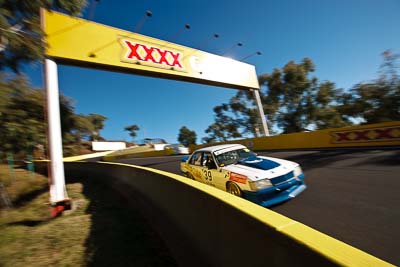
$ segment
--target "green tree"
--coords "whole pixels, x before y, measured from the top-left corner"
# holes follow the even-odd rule
[[[39,9],[42,7],[48,9],[53,9],[65,12],[72,15],[79,15],[81,10],[86,6],[86,0],[31,0],[27,1],[3,0],[0,3],[0,26],[1,30],[0,41],[0,69],[9,68],[16,72],[18,72],[22,64],[33,62],[43,58],[44,49],[42,41],[43,33],[40,27],[40,16]]]
[[[130,125],[125,127],[124,130],[129,132],[129,135],[134,139],[137,135],[137,131],[141,130],[140,129],[140,127],[138,125],[134,124],[135,125]]]
[[[285,65],[282,71],[281,80],[280,82],[282,86],[280,89],[280,112],[276,118],[278,126],[282,129],[284,133],[299,132],[307,129],[311,122],[311,113],[306,111],[311,110],[312,101],[311,101],[313,92],[317,85],[317,79],[313,77],[309,77],[310,73],[315,71],[313,62],[310,59],[306,58],[301,63],[297,63],[291,61]]]
[[[260,93],[268,125],[271,133],[278,129],[286,133],[303,131],[310,127],[315,127],[318,129],[342,126],[349,124],[349,117],[341,114],[344,109],[344,104],[348,102],[346,98],[342,96],[343,90],[335,88],[334,83],[328,81],[319,83],[317,77],[311,77],[311,73],[315,70],[314,64],[309,58],[304,58],[299,64],[292,61],[288,62],[282,69],[274,69],[271,74],[265,73],[260,75],[258,78],[261,88]],[[218,106],[214,108],[215,118],[215,122],[206,129],[207,137],[203,138],[203,142],[225,141],[234,138],[242,137],[248,135],[258,136],[261,125],[259,115],[256,108],[253,93],[250,91],[239,91],[236,95],[232,97],[229,103]]]
[[[40,106],[38,99],[40,99],[39,91],[30,89],[28,79],[24,76],[20,75],[11,80],[3,81],[1,90],[2,94],[2,98],[6,101],[1,101],[0,108],[0,127],[1,151],[17,153],[21,152],[25,153],[33,150],[33,146],[37,143],[44,143],[45,139],[44,138],[45,128],[43,114],[43,106]]]
[[[371,123],[388,122],[386,121],[400,120],[400,81],[398,71],[398,63],[400,58],[400,54],[396,54],[389,50],[382,53],[383,58],[383,62],[380,69],[380,74],[379,78],[370,82],[360,83],[354,86],[350,91],[350,93],[344,96],[346,103],[346,105],[343,112],[350,116],[361,118],[367,124]]]
[[[3,0],[0,4],[0,70],[11,70],[19,74],[22,64],[35,62],[43,58],[44,54],[43,32],[40,27],[40,8],[53,9],[73,15],[79,15],[81,10],[86,4],[86,0],[35,0],[25,1]],[[6,73],[0,73],[0,135],[2,142],[0,146],[1,151],[10,151],[23,154],[32,149],[32,146],[45,144],[45,134],[47,126],[44,121],[44,92],[31,87],[27,79],[22,75],[18,75],[13,78],[6,77]],[[64,145],[71,143],[74,139],[74,129],[76,121],[73,116],[72,101],[64,96],[60,96],[60,107],[63,141]]]
[[[196,135],[195,131],[193,131],[189,129],[185,126],[184,126],[180,128],[178,136],[178,141],[185,146],[187,146],[187,147],[192,144],[196,144],[197,135]]]
[[[2,72],[0,72],[0,112],[4,112],[2,113],[0,113],[0,116],[5,112],[6,108],[10,102],[10,101],[12,94],[11,95],[12,90],[13,89],[8,86],[8,82],[6,79],[6,73]]]
[[[34,147],[38,145],[44,146],[47,142],[45,134],[47,128],[44,117],[45,111],[44,112],[45,95],[43,90],[35,89],[31,87],[27,78],[23,75],[18,75],[12,78],[7,79],[4,73],[0,82],[0,122],[0,150],[4,152],[11,152],[23,155],[27,153],[31,153]],[[61,125],[62,123],[62,133],[64,137],[74,128],[73,111],[71,100],[61,95],[60,98],[60,108],[62,116]]]
[[[265,73],[260,75],[258,79],[261,86],[260,94],[269,129],[273,133],[275,128],[279,128],[286,133],[302,131],[312,124],[316,118],[321,119],[328,116],[336,117],[335,109],[330,110],[328,109],[318,111],[314,106],[319,99],[317,95],[322,95],[326,85],[318,86],[318,79],[309,76],[314,70],[314,64],[310,59],[306,58],[301,62],[296,64],[293,60],[289,62],[281,69],[274,69],[271,74]],[[203,142],[225,141],[234,138],[242,137],[246,135],[258,136],[261,126],[259,115],[257,111],[253,93],[250,91],[239,91],[230,101],[228,104],[223,104],[214,108],[215,118],[215,122],[206,129],[207,137],[203,138]],[[332,83],[328,83],[332,92],[336,92]],[[326,102],[330,104],[335,103],[333,98]],[[337,96],[334,93],[331,97]],[[322,127],[321,123],[317,125]]]
[[[86,115],[82,114],[74,114],[73,116],[74,126],[72,130],[71,131],[72,136],[73,134],[74,140],[75,142],[79,142],[83,140],[90,140],[94,131],[94,127],[92,123]]]
[[[102,130],[104,126],[104,121],[108,118],[104,116],[99,114],[89,114],[87,117],[87,119],[91,122],[93,129],[90,139],[92,141],[104,140],[105,139],[100,136],[100,130]]]
[[[47,143],[46,132],[47,126],[45,120],[45,94],[43,90],[32,88],[27,78],[23,75],[18,75],[12,78],[7,79],[5,75],[0,73],[0,114],[0,152],[12,152],[22,157],[28,153],[31,153],[34,148],[39,145],[45,147]],[[63,141],[64,155],[68,155],[78,153],[82,147],[82,141],[87,140],[97,140],[101,139],[99,132],[103,127],[106,117],[98,114],[82,115],[84,114],[77,115],[74,113],[73,100],[60,94],[60,104],[61,126]]]
[[[343,90],[336,88],[334,83],[327,81],[319,82],[317,78],[310,75],[315,71],[314,63],[308,58],[304,58],[299,64],[292,61],[288,62],[281,70],[276,69],[270,74],[264,74],[259,76],[260,85],[266,89],[263,93],[264,110],[270,123],[280,129],[285,133],[298,132],[313,128],[320,129],[344,126],[350,123],[348,118],[341,114],[343,103],[342,98]]]
[[[315,125],[317,129],[325,129],[330,128],[347,126],[352,124],[349,116],[346,116],[344,112],[345,106],[344,108],[345,103],[343,95],[345,94],[343,89],[336,89],[334,83],[326,81],[320,84],[317,91],[313,96],[311,105],[309,105],[309,109],[308,111],[311,116],[312,121]]]
[[[238,118],[234,118],[232,114],[237,114],[240,112],[233,113],[233,110],[229,104],[224,104],[214,107],[215,117],[214,115],[215,122],[204,131],[209,135],[202,139],[203,143],[210,143],[229,140],[229,139],[241,137],[242,135],[239,130],[240,126],[240,121]]]

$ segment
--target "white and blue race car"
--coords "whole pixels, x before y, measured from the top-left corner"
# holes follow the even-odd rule
[[[281,159],[269,157],[259,156],[244,146],[239,144],[228,144],[224,145],[219,145],[198,149],[189,156],[183,157],[180,167],[183,175],[200,182],[210,185],[251,201],[265,207],[269,207],[283,202],[295,197],[307,188],[304,182],[304,175],[301,168],[297,163]]]

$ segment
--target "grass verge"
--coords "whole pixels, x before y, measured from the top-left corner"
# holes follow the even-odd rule
[[[64,213],[61,217],[50,219],[50,213],[47,178],[37,174],[32,174],[22,169],[14,169],[14,173],[5,165],[0,165],[0,180],[3,184],[13,204],[13,208],[2,207],[0,211],[0,266],[111,266],[173,266],[177,265],[163,242],[153,230],[139,212],[126,207],[123,200],[105,185],[89,179],[80,180],[78,176],[73,182],[67,184],[67,190],[73,201],[73,209]]]

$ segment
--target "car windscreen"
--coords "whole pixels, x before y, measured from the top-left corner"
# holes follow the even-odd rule
[[[238,163],[239,161],[247,159],[247,158],[256,157],[255,153],[246,148],[242,148],[242,149],[233,150],[225,152],[221,154],[215,155],[216,160],[218,165],[220,166],[224,166]]]

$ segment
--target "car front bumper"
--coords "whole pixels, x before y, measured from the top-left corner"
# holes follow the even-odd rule
[[[307,187],[304,182],[304,174],[301,174],[298,178],[298,180],[292,179],[283,183],[261,190],[255,192],[251,191],[243,191],[243,197],[248,200],[260,205],[264,207],[270,207],[289,200],[295,197],[306,189]]]

